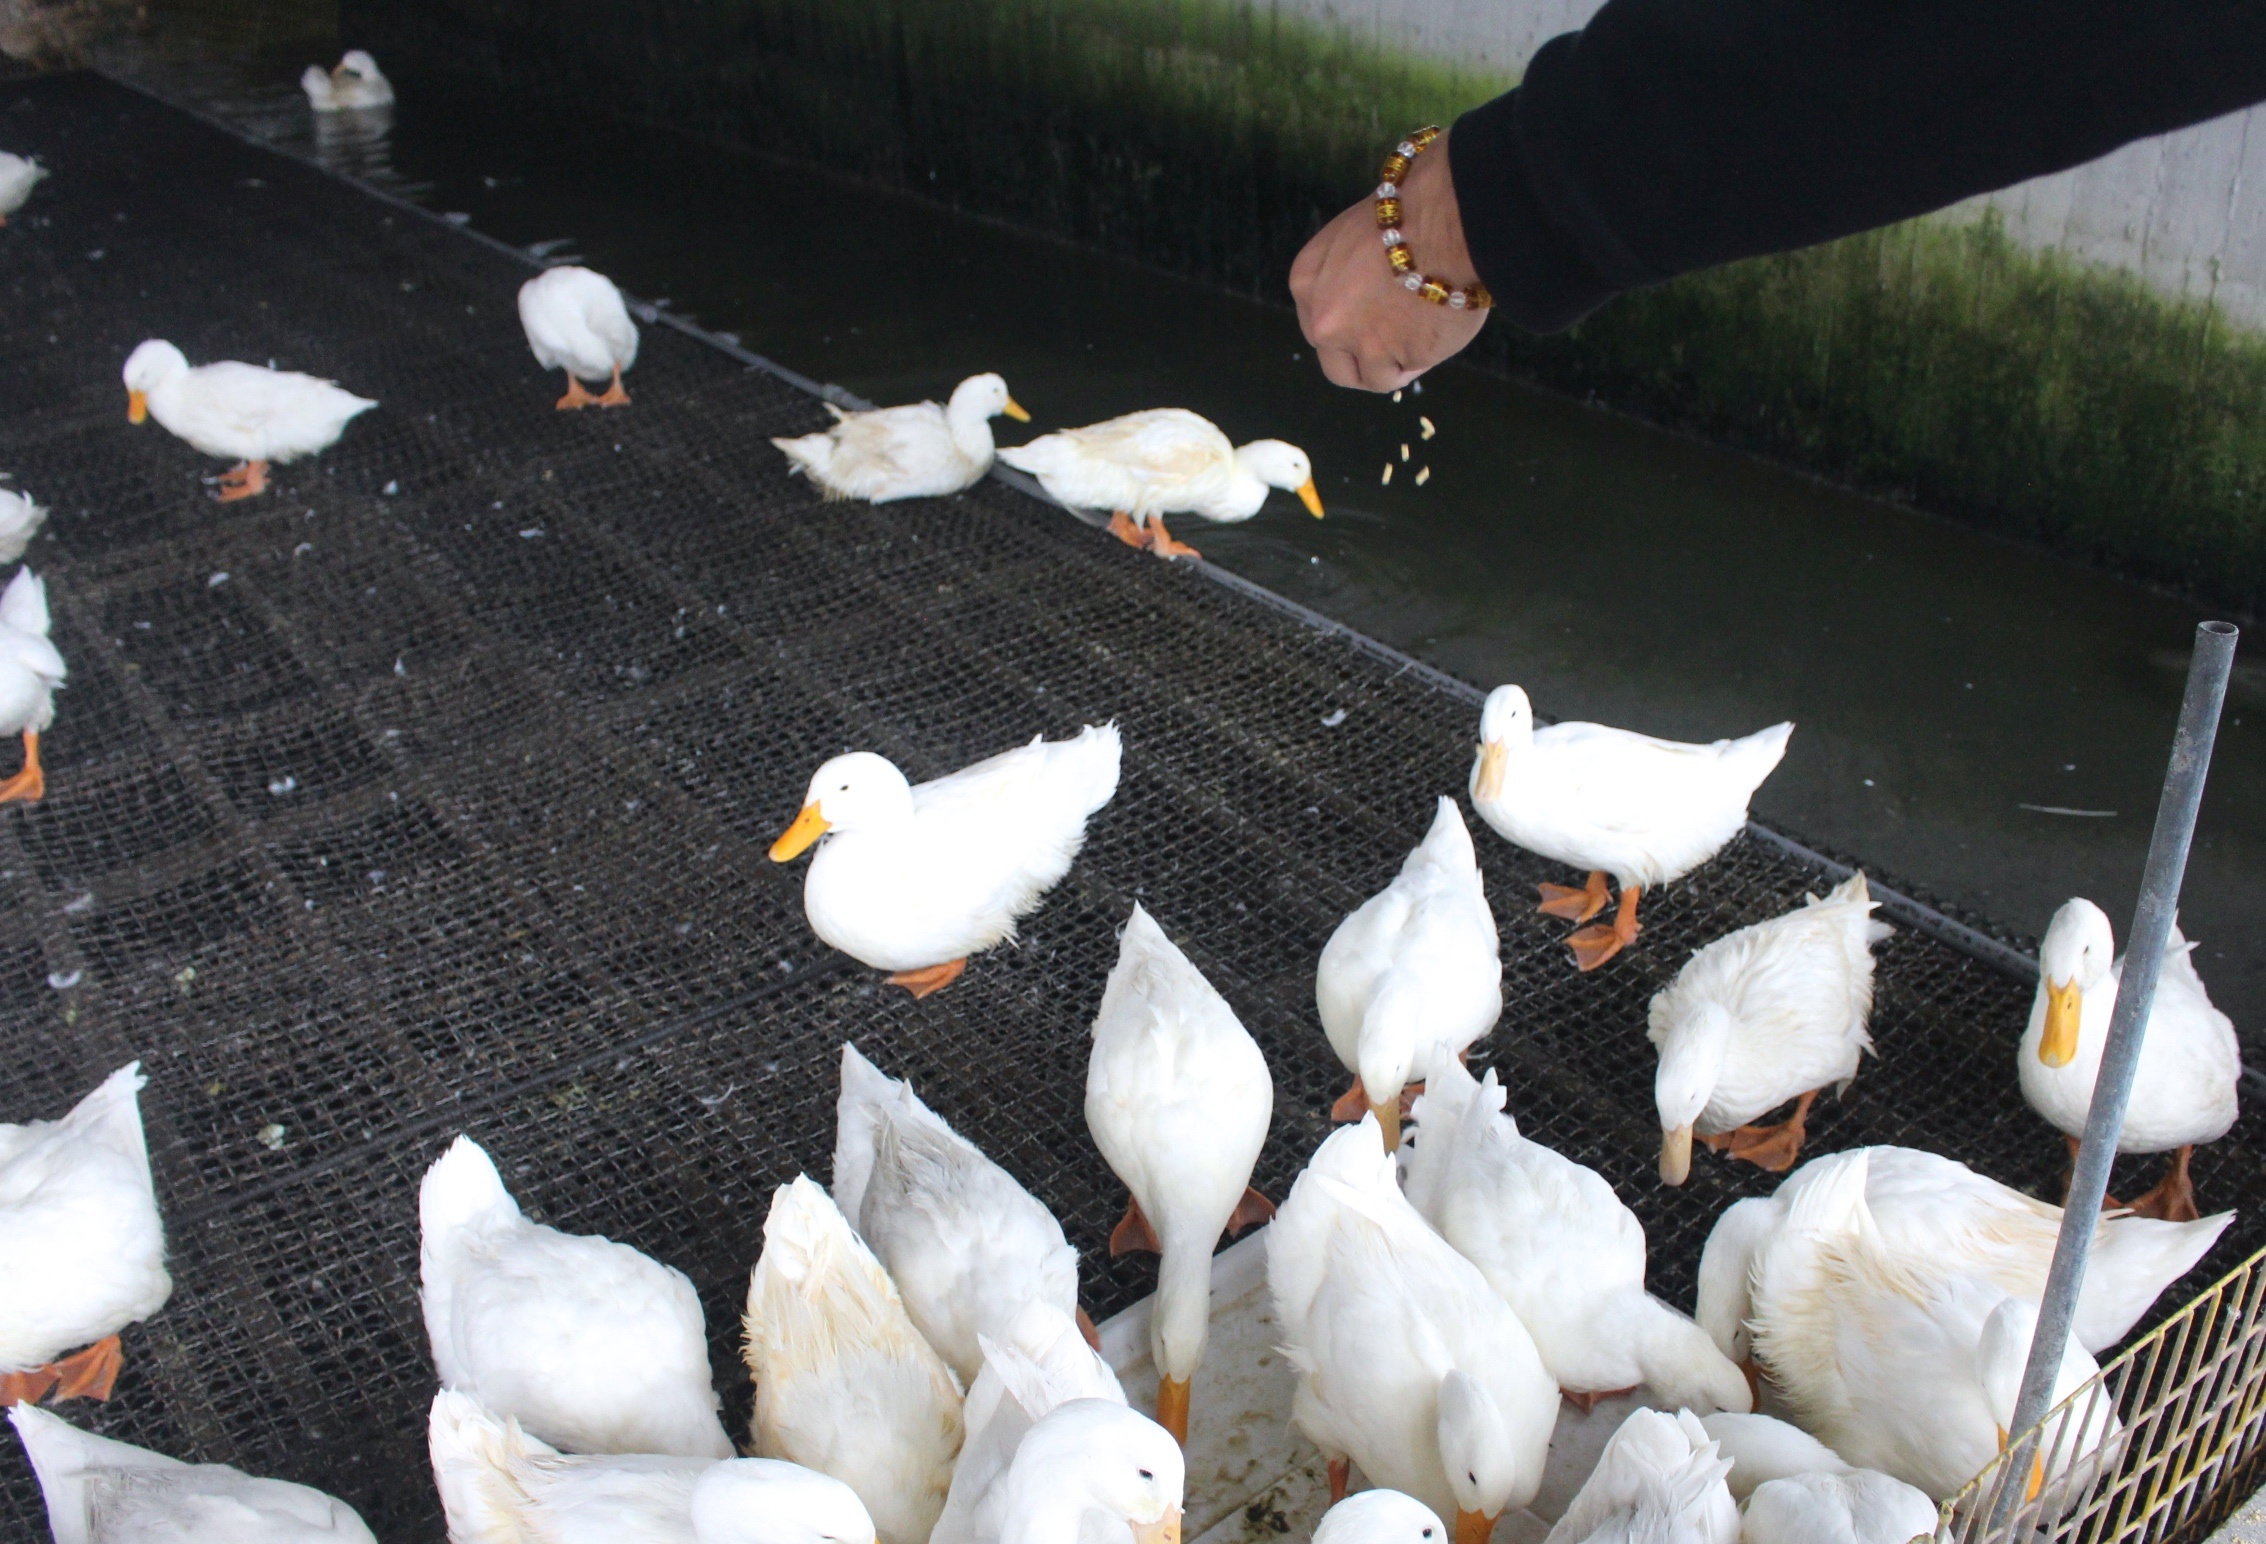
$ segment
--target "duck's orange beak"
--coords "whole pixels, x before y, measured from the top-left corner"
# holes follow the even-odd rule
[[[1182,1529],[1182,1515],[1179,1507],[1171,1507],[1155,1522],[1132,1525],[1132,1531],[1136,1544],[1180,1544]]]
[[[1310,476],[1295,492],[1310,513],[1317,519],[1324,518],[1324,508],[1314,479]]]
[[[2082,1010],[2082,995],[2076,979],[2064,983],[2046,982],[2047,1000],[2044,1025],[2038,1049],[2039,1060],[2050,1069],[2069,1065],[2077,1051]]]
[[[1018,403],[1010,397],[1005,404],[1002,410],[1006,416],[1018,422],[1027,423],[1031,421],[1031,415]]]
[[[1476,801],[1491,801],[1501,798],[1508,771],[1508,747],[1500,742],[1483,742],[1478,766],[1471,791]]]
[[[1454,1524],[1455,1544],[1486,1544],[1492,1534],[1497,1517],[1474,1511],[1458,1510]]]
[[[790,826],[775,842],[769,850],[769,856],[774,862],[785,863],[797,857],[819,840],[829,829],[829,823],[820,812],[820,805],[814,802],[804,807]]]
[[[129,391],[129,423],[136,425],[143,424],[148,416],[146,393],[139,391]]]

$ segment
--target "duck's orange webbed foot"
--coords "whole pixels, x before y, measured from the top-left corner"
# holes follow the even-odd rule
[[[917,999],[924,998],[941,990],[959,978],[966,968],[967,960],[963,957],[936,965],[891,974],[887,979],[888,984],[904,987]]]
[[[592,399],[597,406],[608,407],[628,405],[631,399],[623,387],[621,379],[621,366],[615,365],[610,384],[606,392]]]
[[[2157,1185],[2129,1204],[2136,1215],[2172,1222],[2190,1222],[2198,1220],[2200,1215],[2188,1169],[2193,1147],[2184,1146],[2176,1150],[2169,1170]]]
[[[1114,1258],[1130,1253],[1140,1252],[1161,1254],[1161,1243],[1137,1200],[1129,1194],[1125,1215],[1113,1230],[1110,1239],[1110,1255]]]
[[[1771,1173],[1785,1173],[1793,1167],[1806,1137],[1806,1116],[1819,1091],[1812,1090],[1800,1096],[1790,1119],[1776,1126],[1742,1126],[1730,1132],[1712,1136],[1701,1134],[1698,1139],[1715,1151],[1726,1152],[1733,1158],[1751,1162]]]
[[[1584,972],[1594,970],[1613,958],[1634,941],[1641,929],[1636,916],[1638,900],[1642,892],[1642,886],[1623,886],[1615,918],[1611,924],[1594,924],[1569,935],[1566,941],[1573,951],[1579,969]]]
[[[53,1397],[57,1400],[84,1397],[105,1401],[110,1397],[122,1367],[122,1348],[120,1338],[114,1334],[54,1364],[57,1382]]]
[[[1586,922],[1606,908],[1610,900],[1606,874],[1593,870],[1584,886],[1579,888],[1547,883],[1537,885],[1542,898],[1537,909],[1540,913],[1579,923]]]
[[[1126,545],[1139,549],[1146,549],[1150,544],[1151,538],[1147,530],[1124,511],[1117,511],[1112,513],[1107,529]]]
[[[234,468],[217,479],[219,490],[217,497],[220,502],[232,502],[256,496],[266,491],[269,485],[267,479],[268,465],[267,461],[249,461]]]
[[[1160,557],[1168,559],[1187,558],[1201,558],[1201,553],[1196,549],[1173,538],[1170,534],[1161,516],[1150,516],[1151,538],[1149,544],[1150,550]]]
[[[601,399],[588,391],[579,379],[570,370],[568,380],[568,390],[553,404],[559,411],[576,410],[599,403]]]
[[[24,765],[20,772],[0,785],[0,804],[12,802],[36,802],[44,796],[44,775],[38,757],[38,732],[26,729],[23,734],[24,750]]]

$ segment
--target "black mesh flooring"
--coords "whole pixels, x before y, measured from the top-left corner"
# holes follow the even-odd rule
[[[439,1537],[422,1430],[432,1384],[416,1297],[416,1179],[458,1130],[487,1143],[531,1213],[628,1241],[690,1272],[708,1305],[715,1372],[735,1426],[749,1407],[736,1320],[772,1187],[828,1163],[837,1046],[852,1037],[1046,1200],[1086,1255],[1086,1303],[1099,1319],[1148,1291],[1152,1267],[1102,1250],[1123,1201],[1081,1124],[1085,1035],[1130,904],[1142,898],[1239,1010],[1274,1066],[1277,1121],[1257,1182],[1279,1199],[1343,1083],[1311,1010],[1313,961],[1338,918],[1383,883],[1467,770],[1477,713],[1469,691],[1193,572],[1154,562],[1005,487],[892,510],[818,503],[765,442],[823,421],[810,397],[683,332],[649,325],[628,411],[560,415],[519,334],[513,258],[93,76],[0,83],[5,140],[56,173],[0,236],[0,466],[56,510],[29,559],[45,573],[71,678],[46,746],[49,798],[0,816],[0,1120],[56,1115],[112,1067],[140,1056],[152,1079],[143,1100],[178,1282],[169,1308],[126,1336],[128,1367],[113,1401],[65,1411],[127,1441],[323,1485],[353,1503],[387,1541]],[[765,860],[818,760],[851,746],[886,753],[919,779],[1028,738],[1114,717],[1126,734],[1125,778],[1074,873],[1006,948],[923,1004],[814,944],[799,913],[800,872]],[[1697,1252],[1720,1207],[1773,1181],[1702,1155],[1687,1189],[1659,1189],[1644,1004],[1694,945],[1792,904],[1819,872],[1756,838],[1648,903],[1636,954],[1585,979],[1527,903],[1546,867],[1478,832],[1505,941],[1508,1008],[1491,1046],[1527,1132],[1603,1169],[1649,1226],[1657,1288],[1688,1305]],[[2058,1182],[2062,1144],[2018,1099],[2010,1063],[2029,988],[1909,926],[1883,951],[1875,1032],[1883,1058],[1812,1122],[1816,1151],[1881,1140],[1933,1147],[2041,1192]],[[122,356],[152,334],[189,352],[307,368],[381,400],[325,459],[282,469],[265,499],[220,507],[198,480],[217,469],[157,428],[126,426]],[[2266,1179],[2250,1123],[2196,1162],[2204,1201],[2258,1211]],[[0,1460],[0,1518],[10,1537],[40,1533],[37,1493],[13,1446]],[[2247,1217],[2204,1269],[2216,1270],[2266,1237]]]

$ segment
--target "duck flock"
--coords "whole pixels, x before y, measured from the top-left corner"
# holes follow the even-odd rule
[[[1132,909],[1092,1027],[1084,1112],[1095,1147],[1129,1192],[1110,1250],[1160,1255],[1150,1328],[1155,1420],[1132,1408],[1079,1302],[1078,1255],[1047,1208],[901,1083],[844,1045],[830,1186],[799,1175],[776,1189],[748,1285],[742,1350],[756,1397],[747,1433],[723,1428],[698,1298],[684,1274],[625,1245],[528,1221],[484,1150],[460,1136],[423,1178],[421,1300],[438,1387],[428,1418],[433,1478],[457,1544],[1178,1544],[1194,1379],[1207,1354],[1214,1253],[1223,1237],[1262,1223],[1273,1323],[1296,1380],[1290,1419],[1327,1459],[1332,1504],[1313,1536],[1321,1544],[1478,1544],[1491,1537],[1696,1544],[1903,1544],[2004,1447],[2061,1211],[1928,1151],[1876,1146],[1799,1161],[1812,1101],[1847,1088],[1868,1052],[1877,923],[1864,876],[1697,950],[1648,1008],[1663,1184],[1684,1183],[1699,1145],[1787,1179],[1723,1211],[1704,1249],[1693,1316],[1646,1292],[1644,1230],[1600,1174],[1523,1136],[1500,1075],[1465,1063],[1502,1014],[1500,939],[1461,805],[1448,796],[1394,878],[1339,925],[1316,961],[1317,1016],[1350,1081],[1329,1135],[1277,1206],[1250,1185],[1274,1106],[1263,1053],[1157,915]],[[130,1064],[57,1119],[0,1126],[0,1395],[40,1481],[57,1544],[288,1544],[371,1539],[354,1510],[316,1488],[178,1460],[90,1434],[45,1406],[111,1395],[125,1327],[158,1312],[172,1292]],[[917,785],[881,755],[853,752],[819,766],[771,858],[808,861],[804,907],[815,935],[920,997],[948,988],[1065,877],[1116,792],[1124,744],[1112,724],[1021,746]],[[1598,970],[1639,943],[1638,897],[1706,865],[1744,825],[1751,796],[1784,756],[1792,725],[1698,746],[1583,722],[1538,726],[1524,691],[1503,685],[1486,700],[1465,794],[1491,832],[1584,878],[1542,888],[1539,910],[1572,923],[1568,969]],[[1004,460],[1162,557],[1190,556],[1164,518],[1249,519],[1276,487],[1322,512],[1306,454],[1277,440],[1237,446],[1196,414],[1157,409],[994,451],[991,419],[1025,416],[997,375],[971,376],[949,401],[858,412],[778,447],[828,497],[884,501],[957,492]],[[2198,1216],[2187,1156],[2235,1120],[2237,1044],[2175,937],[2132,1097],[2123,1150],[2174,1155],[2162,1184],[2102,1218],[2057,1391],[2075,1390],[2233,1219]],[[259,496],[271,465],[320,452],[376,404],[317,378],[228,361],[198,366],[154,340],[126,360],[129,412],[236,466],[216,480],[223,502]],[[2121,970],[2102,910],[2077,898],[2053,919],[2016,1075],[2030,1105],[2074,1144],[2086,1113]],[[615,286],[585,268],[554,267],[523,286],[519,310],[536,359],[569,375],[560,409],[624,406],[639,335]],[[0,802],[44,797],[37,745],[65,679],[38,576],[24,569],[0,592],[0,731],[21,733],[25,760]],[[1554,1517],[1537,1514],[1562,1410],[1634,1397],[1586,1476],[1560,1477]],[[2107,1406],[2061,1415],[2029,1487],[2103,1459],[2121,1429]],[[393,99],[373,60],[358,52],[304,82],[317,111],[348,111]],[[0,561],[19,558],[45,513],[21,490],[0,490]],[[24,203],[41,171],[0,155],[0,217]]]

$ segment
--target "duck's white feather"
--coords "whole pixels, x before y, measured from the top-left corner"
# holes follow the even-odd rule
[[[0,488],[0,562],[12,562],[19,558],[42,527],[49,512],[46,507],[38,505],[27,493]]]
[[[1873,999],[1873,944],[1892,934],[1888,925],[1871,920],[1872,902],[1864,875],[1858,872],[1821,900],[1811,895],[1792,911],[1731,933],[1702,947],[1649,1005],[1648,1039],[1662,1053],[1658,1095],[1664,1129],[1692,1118],[1679,1107],[1671,1123],[1671,1080],[1684,1039],[1721,1032],[1723,1045],[1709,1048],[1709,1064],[1718,1069],[1695,1122],[1697,1131],[1716,1135],[1746,1124],[1801,1093],[1853,1080],[1862,1054],[1873,1050],[1867,1027]]]
[[[805,878],[805,910],[814,932],[827,943],[878,969],[901,971],[935,965],[995,946],[1014,937],[1015,923],[1066,875],[1084,840],[1086,822],[1115,795],[1121,754],[1118,730],[1109,725],[1087,728],[1071,740],[1050,742],[1043,738],[916,787],[868,824],[836,824],[820,844]],[[903,777],[879,757],[839,757],[819,769],[806,799],[834,819],[836,768],[853,761],[902,788]]]
[[[965,1403],[966,1440],[955,1466],[946,1503],[930,1538],[930,1544],[993,1544],[1005,1527],[1006,1477],[1023,1436],[1057,1407],[1082,1398],[1126,1404],[1123,1390],[1106,1362],[1088,1346],[1074,1320],[1047,1303],[1033,1302],[1024,1307],[1001,1340],[982,1337],[984,1360]]]
[[[1796,1426],[1766,1414],[1719,1411],[1702,1417],[1702,1425],[1732,1465],[1727,1481],[1735,1500],[1743,1504],[1757,1487],[1772,1480],[1807,1474],[1845,1475],[1857,1472],[1833,1450]]]
[[[144,393],[150,415],[170,432],[208,456],[283,464],[323,451],[338,440],[350,419],[378,405],[328,381],[300,373],[275,370],[236,361],[223,361],[192,368],[178,349],[158,339],[141,344],[127,360],[124,375],[129,390]]]
[[[39,1479],[55,1544],[374,1544],[374,1536],[351,1507],[324,1492],[292,1482],[252,1476],[225,1465],[196,1465],[83,1431],[55,1415],[25,1402],[10,1407],[9,1416]]]
[[[1641,1408],[1632,1412],[1611,1438],[1589,1478],[1546,1538],[1549,1544],[1737,1544],[1741,1520],[1724,1478],[1731,1466],[1694,1415]]]
[[[1478,1081],[1451,1057],[1440,1065],[1414,1107],[1415,1128],[1405,1163],[1408,1201],[1508,1300],[1531,1335],[1551,1378],[1564,1390],[1601,1393],[1645,1385],[1664,1405],[1703,1411],[1748,1409],[1750,1397],[1744,1377],[1695,1322],[1645,1291],[1646,1243],[1641,1224],[1600,1174],[1520,1135],[1492,1068]]]
[[[1211,1256],[1247,1188],[1271,1118],[1273,1090],[1265,1059],[1226,1001],[1138,903],[1127,922],[1094,1024],[1084,1106],[1087,1124],[1101,1154],[1138,1202],[1162,1245],[1156,1307],[1151,1320],[1152,1354],[1161,1377],[1186,1381],[1200,1362],[1208,1330]]]
[[[881,1544],[924,1544],[941,1512],[963,1434],[961,1389],[949,1367],[915,1328],[893,1283],[826,1194],[805,1176],[777,1189],[765,1223],[763,1252],[751,1274],[745,1321],[745,1358],[757,1389],[751,1435],[758,1453],[795,1462],[840,1480],[855,1491],[872,1516]]]
[[[1314,1529],[1313,1544],[1448,1544],[1449,1532],[1436,1514],[1416,1499],[1394,1490],[1378,1488],[1354,1493],[1331,1507]]]
[[[668,1454],[715,1459],[733,1452],[719,1419],[698,1295],[684,1274],[604,1237],[571,1235],[525,1219],[484,1149],[461,1135],[427,1173],[420,1190],[422,1306],[437,1372],[444,1385],[468,1394],[550,1444],[572,1452]]]
[[[117,1070],[59,1120],[0,1126],[0,1373],[40,1367],[157,1313],[170,1296],[163,1227],[154,1194],[137,1096],[145,1081],[137,1061]]]
[[[1482,746],[1471,779],[1474,806],[1493,829],[1523,848],[1579,869],[1607,871],[1622,885],[1657,886],[1682,876],[1706,861],[1744,827],[1751,795],[1781,761],[1794,726],[1784,722],[1741,738],[1698,744],[1674,742],[1593,723],[1565,722],[1536,729],[1524,691],[1508,685],[1492,693],[1482,719]],[[1482,773],[1490,749],[1499,746],[1503,760],[1500,785],[1481,797]]]
[[[1807,1473],[1768,1481],[1755,1490],[1744,1508],[1740,1544],[1909,1544],[1916,1538],[1933,1538],[1937,1532],[1938,1506],[1919,1488],[1874,1470],[1858,1470],[1847,1474]]]
[[[67,676],[67,665],[49,638],[50,618],[43,579],[28,569],[20,569],[0,596],[0,735],[45,731],[54,719],[54,693],[62,688]]]
[[[854,412],[836,411],[836,424],[826,431],[772,441],[789,459],[791,469],[807,476],[831,498],[854,498],[879,503],[918,497],[940,497],[971,487],[989,472],[996,454],[990,418],[1009,409],[1010,399],[1003,379],[984,373],[962,380],[945,407],[929,401]]]
[[[1126,513],[1144,526],[1153,517],[1189,512],[1220,524],[1249,520],[1262,509],[1270,487],[1311,490],[1311,468],[1305,453],[1278,441],[1256,441],[1238,449],[1212,422],[1186,409],[1144,410],[1085,427],[1059,431],[999,452],[999,460],[1036,477],[1049,496],[1070,507]]]
[[[847,1043],[842,1054],[832,1198],[896,1283],[915,1325],[965,1382],[973,1382],[984,1363],[979,1337],[1005,1338],[1025,1304],[1039,1300],[1069,1317],[1077,1312],[1077,1257],[1052,1214],[1009,1175],[922,1103],[907,1083],[889,1078]]]
[[[636,359],[640,338],[620,291],[607,277],[580,266],[562,265],[550,268],[523,284],[518,293],[518,311],[530,349],[544,370],[563,369],[581,380],[607,382],[616,369],[628,370]]]
[[[339,65],[328,71],[310,64],[301,77],[302,88],[313,108],[320,113],[374,109],[391,105],[395,100],[395,91],[370,54],[361,50],[350,50],[343,56]]]
[[[0,151],[0,224],[22,207],[39,181],[49,175],[49,171],[35,159]]]
[[[1428,1226],[1402,1194],[1374,1115],[1324,1140],[1268,1230],[1268,1282],[1288,1355],[1298,1375],[1292,1410],[1293,1423],[1328,1456],[1350,1457],[1373,1483],[1405,1492],[1447,1517],[1465,1510],[1490,1515],[1529,1503],[1539,1489],[1560,1397],[1524,1325],[1477,1269]],[[1451,1379],[1459,1383],[1458,1405],[1491,1409],[1492,1415],[1462,1425],[1444,1408]]]
[[[1423,1080],[1442,1059],[1452,1060],[1493,1027],[1502,1010],[1499,940],[1468,831],[1454,800],[1442,796],[1426,838],[1407,857],[1394,881],[1340,922],[1321,954],[1316,973],[1316,1002],[1325,1032],[1346,1069],[1361,1076],[1373,1105],[1397,1098],[1405,1080]]]

